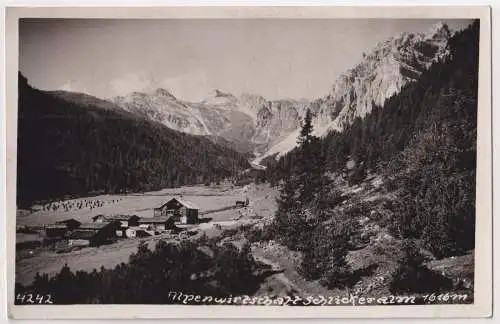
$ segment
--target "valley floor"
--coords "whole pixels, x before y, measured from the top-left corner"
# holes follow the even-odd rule
[[[17,226],[41,226],[63,220],[73,218],[81,222],[90,222],[92,217],[101,214],[109,214],[120,213],[137,215],[141,217],[153,217],[153,209],[172,198],[180,196],[200,208],[200,218],[203,222],[199,224],[189,226],[189,230],[199,230],[204,233],[210,238],[219,235],[223,230],[237,227],[249,222],[256,222],[258,218],[268,217],[272,215],[276,208],[275,198],[276,190],[265,185],[257,186],[236,187],[231,185],[222,185],[214,187],[197,186],[169,189],[141,194],[115,195],[107,195],[69,200],[64,203],[90,200],[103,202],[102,207],[76,209],[67,211],[61,209],[46,211],[40,210],[32,213],[20,211],[17,217]],[[168,234],[138,239],[124,239],[110,245],[104,245],[97,247],[89,247],[76,251],[61,253],[45,249],[34,249],[30,251],[18,251],[16,258],[16,282],[23,284],[30,284],[37,272],[52,274],[57,273],[66,263],[73,270],[91,270],[102,267],[111,268],[122,262],[127,262],[130,254],[136,252],[140,241],[146,241],[152,249],[158,240],[174,240],[180,238]],[[38,234],[17,233],[16,243],[41,239]],[[248,196],[250,203],[248,207],[243,209],[233,209],[235,201],[244,199]]]

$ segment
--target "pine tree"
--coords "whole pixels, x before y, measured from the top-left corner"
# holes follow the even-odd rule
[[[311,109],[307,109],[306,113],[300,134],[300,135],[297,142],[299,146],[303,148],[310,144],[313,139],[313,135],[312,134],[313,130],[312,121],[312,114],[310,110]]]
[[[328,183],[327,178],[324,174],[325,170],[325,150],[323,146],[323,142],[317,137],[313,135],[312,114],[310,110],[308,109],[305,116],[303,125],[298,139],[299,149],[299,153],[298,160],[296,164],[296,169],[297,183],[299,191],[299,202],[303,204],[308,204],[318,198],[318,194],[324,187]]]
[[[281,238],[282,243],[295,250],[299,250],[308,245],[308,234],[314,226],[315,222],[315,217],[310,212],[316,210],[322,197],[326,192],[328,179],[325,175],[325,149],[318,137],[313,136],[312,115],[309,109],[307,111],[298,141],[299,147],[297,153],[287,156],[288,160],[289,175],[285,180],[280,192],[281,194],[278,200],[278,207],[273,228],[276,231],[275,236]]]

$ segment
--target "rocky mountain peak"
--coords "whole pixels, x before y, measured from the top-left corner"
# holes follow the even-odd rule
[[[428,39],[449,39],[452,35],[452,33],[448,26],[445,22],[441,21],[436,23],[427,31],[426,35]]]
[[[159,97],[166,97],[170,98],[174,100],[177,100],[177,98],[171,93],[167,90],[162,88],[158,88],[154,91],[154,95],[158,96]]]
[[[331,96],[337,108],[340,103],[342,108],[336,116],[332,116],[330,107],[323,107],[319,114],[322,121],[327,123],[334,122],[334,129],[340,129],[357,117],[362,117],[371,111],[373,103],[382,106],[386,99],[398,92],[407,83],[417,80],[421,73],[428,68],[436,59],[447,55],[447,42],[451,36],[451,32],[446,24],[442,22],[436,24],[426,33],[419,34],[403,33],[379,43],[366,55],[360,63],[339,77],[332,88]],[[328,117],[333,117],[330,121]]]
[[[232,94],[228,92],[225,92],[219,89],[213,89],[202,102],[202,103],[206,104],[215,105],[226,106],[230,105],[231,106],[235,104],[238,101],[236,97]]]
[[[317,136],[322,136],[331,130],[340,131],[359,117],[363,118],[371,111],[374,105],[382,106],[388,98],[397,93],[408,83],[418,80],[422,72],[426,70],[437,60],[449,54],[448,41],[452,34],[446,23],[441,22],[432,26],[426,33],[404,33],[378,42],[372,49],[362,54],[362,58],[359,63],[350,69],[338,76],[330,91],[326,96],[313,101],[307,106],[314,114],[314,131]],[[278,153],[278,157],[294,148],[296,144],[296,136],[292,133],[289,137],[271,147],[263,156],[268,156]],[[296,110],[301,116],[301,110]]]
[[[216,97],[227,97],[231,95],[229,93],[225,93],[219,89],[213,89],[211,93],[210,94],[211,96]]]

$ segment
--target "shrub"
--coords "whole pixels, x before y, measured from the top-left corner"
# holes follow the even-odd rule
[[[300,266],[299,271],[306,279],[313,280],[319,279],[322,284],[330,288],[341,287],[348,285],[352,272],[345,259],[350,246],[350,238],[356,231],[356,221],[349,219],[345,220],[339,219],[328,225],[319,225],[309,235],[308,245],[303,252],[303,259]]]
[[[233,244],[223,244],[223,246],[218,252],[215,259],[215,271],[214,278],[220,283],[221,291],[226,294],[232,293],[235,294],[239,294],[243,293],[249,289],[252,289],[256,282],[253,276],[253,273],[255,269],[255,263],[250,251],[250,247],[247,243],[240,249],[236,248]]]
[[[360,165],[356,167],[349,176],[348,181],[351,186],[359,184],[365,179],[367,175],[366,168],[364,165]]]
[[[273,232],[270,227],[262,227],[264,228],[256,227],[254,226],[245,232],[245,238],[250,242],[260,242],[269,241],[273,239],[274,238],[273,233]]]
[[[390,289],[392,293],[407,293],[405,294],[414,293],[435,292],[449,290],[452,288],[452,280],[436,273],[428,269],[422,262],[426,259],[420,252],[418,247],[414,241],[408,240],[403,242],[402,253],[400,258],[398,261],[399,266],[393,275],[393,278],[390,284]]]

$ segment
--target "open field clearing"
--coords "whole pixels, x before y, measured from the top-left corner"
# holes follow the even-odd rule
[[[223,185],[215,187],[206,187],[202,186],[184,187],[140,194],[103,195],[92,197],[72,199],[63,202],[76,204],[87,201],[98,201],[104,204],[98,207],[84,207],[80,209],[73,209],[66,212],[62,207],[55,210],[39,210],[32,213],[19,212],[17,216],[17,226],[34,226],[48,224],[67,219],[72,218],[82,222],[87,222],[92,217],[99,214],[113,214],[117,213],[130,214],[134,214],[141,217],[152,217],[153,213],[153,209],[160,206],[171,198],[180,196],[194,204],[199,208],[201,216],[208,211],[230,206],[234,206],[236,200],[241,200],[247,191],[250,199],[257,199],[262,197],[252,197],[251,194],[262,194],[254,190],[246,190],[242,187],[233,187],[229,185]],[[34,206],[34,210],[40,207]],[[62,205],[61,201],[58,205]]]

